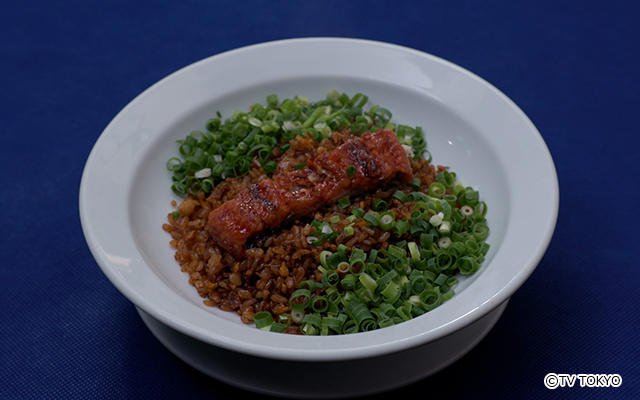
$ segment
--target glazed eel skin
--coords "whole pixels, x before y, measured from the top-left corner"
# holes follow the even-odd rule
[[[280,173],[273,178],[260,181],[239,192],[235,197],[210,213],[208,219],[209,229],[214,240],[236,259],[244,258],[247,239],[311,213],[325,205],[331,204],[348,195],[354,195],[375,190],[380,185],[396,179],[403,183],[411,183],[413,178],[410,161],[404,148],[393,131],[384,129],[376,132],[367,132],[346,142],[329,153],[324,153],[309,161],[305,167],[299,170]],[[347,176],[347,168],[351,165],[355,166],[355,174]]]

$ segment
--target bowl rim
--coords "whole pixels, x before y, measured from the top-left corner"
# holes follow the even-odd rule
[[[102,132],[87,159],[80,186],[79,207],[81,222],[87,243],[96,261],[106,276],[125,297],[145,312],[161,322],[179,331],[202,341],[229,349],[258,356],[300,361],[339,360],[375,356],[408,349],[440,338],[457,331],[481,318],[509,299],[513,294],[531,275],[542,258],[552,238],[557,219],[559,200],[559,191],[556,170],[550,153],[542,137],[534,125],[519,107],[503,93],[480,77],[461,67],[443,59],[421,51],[394,44],[360,39],[319,37],[288,39],[255,44],[214,55],[184,67],[162,79],[137,96],[120,111]],[[510,110],[528,132],[528,138],[536,151],[545,175],[548,200],[542,213],[545,221],[538,233],[537,242],[526,262],[505,285],[472,307],[446,323],[420,333],[415,326],[410,330],[416,334],[406,337],[396,332],[389,341],[375,340],[369,346],[358,341],[365,335],[369,338],[388,334],[383,330],[328,337],[287,337],[288,344],[274,338],[275,345],[268,340],[248,343],[246,338],[256,339],[255,334],[236,336],[237,331],[225,323],[220,332],[214,332],[195,323],[186,316],[168,312],[150,301],[132,288],[111,254],[107,253],[97,234],[98,227],[92,213],[96,207],[94,195],[95,185],[92,181],[101,151],[104,151],[105,140],[132,109],[147,101],[150,97],[188,75],[196,75],[202,70],[221,63],[229,63],[232,59],[251,57],[253,53],[282,52],[286,49],[312,48],[318,50],[336,47],[358,51],[364,54],[372,50],[402,54],[415,63],[422,61],[437,65],[472,82]],[[133,261],[145,264],[144,257],[138,257]],[[252,330],[262,335],[268,333]],[[334,347],[327,349],[326,344]]]

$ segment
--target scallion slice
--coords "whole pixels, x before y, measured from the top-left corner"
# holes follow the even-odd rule
[[[392,229],[395,225],[395,215],[394,213],[389,211],[382,214],[379,219],[379,227],[383,230],[388,230]]]
[[[446,193],[446,189],[444,185],[438,182],[432,182],[428,189],[428,194],[433,197],[438,198],[439,198],[443,197]]]
[[[402,203],[404,203],[408,200],[408,196],[403,192],[399,190],[397,190],[392,196],[392,198],[394,198],[398,200]]]
[[[351,211],[354,216],[358,218],[362,218],[363,217],[365,213],[364,210],[358,207],[354,206]]]
[[[351,204],[350,197],[348,196],[344,196],[346,197],[341,198],[338,202],[339,207],[342,209],[349,207]]]
[[[371,226],[376,227],[379,225],[380,225],[380,220],[378,216],[371,212],[368,212],[364,214],[362,218],[368,222]]]
[[[343,234],[346,236],[350,236],[354,234],[354,230],[353,225],[346,225],[343,230]]]
[[[311,292],[307,289],[298,289],[294,291],[290,297],[290,306],[292,310],[303,310],[308,307],[311,302]]]
[[[254,314],[253,319],[255,323],[256,328],[264,330],[269,330],[270,326],[274,323],[273,318],[271,313],[267,311],[264,311]]]
[[[387,211],[388,205],[388,203],[382,199],[378,198],[373,203],[373,209],[378,212],[383,212]]]

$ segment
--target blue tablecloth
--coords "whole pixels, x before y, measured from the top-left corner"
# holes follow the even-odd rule
[[[81,230],[78,209],[78,190],[83,167],[90,150],[105,126],[130,100],[166,75],[197,60],[245,45],[286,38],[317,36],[336,36],[378,40],[415,48],[455,62],[489,81],[517,103],[540,130],[556,163],[561,192],[559,222],[548,251],[533,275],[515,295],[495,327],[481,343],[459,361],[427,379],[393,392],[391,396],[474,398],[640,398],[640,249],[638,193],[640,128],[640,8],[636,1],[465,1],[330,1],[284,2],[252,1],[224,2],[188,0],[182,2],[69,0],[61,2],[30,1],[6,2],[0,15],[0,211],[0,398],[15,399],[197,398],[231,399],[249,394],[199,373],[168,351],[146,328],[132,304],[107,280],[91,256]],[[572,387],[546,389],[543,378],[548,374],[618,374],[623,382],[618,388]]]

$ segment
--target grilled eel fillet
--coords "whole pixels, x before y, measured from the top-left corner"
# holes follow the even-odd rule
[[[396,178],[403,183],[411,183],[413,178],[410,161],[404,148],[400,143],[394,131],[382,129],[374,133],[365,133],[348,141],[329,153],[324,153],[309,161],[304,168],[292,172],[280,173],[272,179],[265,179],[241,191],[233,198],[211,212],[208,218],[210,232],[215,241],[237,259],[244,257],[246,240],[288,222],[309,214],[325,205],[334,203],[346,196],[375,190],[378,186]],[[355,174],[347,175],[347,168],[352,165],[356,168]]]

